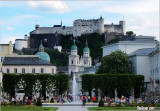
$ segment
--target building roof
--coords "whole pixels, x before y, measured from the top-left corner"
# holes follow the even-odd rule
[[[90,52],[90,49],[88,48],[88,44],[86,40],[85,47],[83,50],[83,52]]]
[[[73,40],[73,45],[71,46],[71,50],[77,50],[77,46],[76,45],[75,40]]]
[[[34,55],[39,55],[42,60],[50,61],[50,57],[45,51],[44,53],[44,48],[42,44],[42,42],[39,47],[39,52],[38,52]]]
[[[139,49],[135,51],[128,55],[131,56],[146,56],[150,54],[157,49],[155,48],[142,48],[144,49]]]
[[[27,57],[23,56],[25,57],[21,56],[23,57],[17,57],[19,56],[15,57],[17,56],[13,57],[5,57],[3,63],[3,65],[52,65],[52,64],[46,61],[41,59],[38,57]]]
[[[34,55],[39,55],[42,60],[50,61],[50,59],[49,55],[45,52],[38,52]]]

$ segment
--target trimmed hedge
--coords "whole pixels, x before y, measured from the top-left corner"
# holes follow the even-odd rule
[[[45,100],[46,98],[46,91],[48,91],[50,89],[54,89],[61,94],[68,90],[69,86],[69,76],[66,74],[53,74],[55,75],[47,74],[3,74],[3,84],[4,92],[5,92],[9,93],[11,97],[14,96],[15,96],[15,89],[19,89],[21,85],[22,86],[23,86],[24,91],[25,95],[32,95],[32,92],[35,87],[38,87],[38,93],[39,91],[41,95],[39,96],[43,96]]]
[[[132,88],[136,89],[134,90],[135,92],[135,96],[138,97],[144,90],[144,76],[140,75],[128,74],[86,74],[82,75],[82,88],[84,91],[91,92],[94,88],[96,89],[100,88],[99,89],[105,94],[110,91],[115,91],[113,90],[117,88],[118,95],[119,97],[123,95],[126,96],[127,92],[131,90],[131,88]]]

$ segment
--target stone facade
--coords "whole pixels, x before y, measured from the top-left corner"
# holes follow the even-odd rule
[[[56,33],[65,35],[72,34],[73,34],[74,37],[81,36],[83,34],[87,34],[96,32],[100,34],[108,32],[107,33],[115,32],[121,34],[125,35],[125,21],[119,21],[119,24],[114,25],[113,23],[111,24],[104,24],[104,19],[101,17],[97,19],[83,20],[85,19],[78,19],[74,21],[73,20],[73,25],[72,27],[62,26],[62,24],[60,25],[55,25],[52,27],[41,27],[38,25],[35,26],[35,30],[29,33],[32,34],[51,34]]]

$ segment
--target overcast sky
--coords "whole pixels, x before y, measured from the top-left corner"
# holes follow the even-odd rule
[[[95,0],[82,1],[78,0],[79,1],[71,0],[57,0],[55,1],[4,1],[0,1],[0,43],[7,43],[10,41],[15,42],[15,39],[23,39],[25,34],[29,35],[29,31],[30,32],[35,29],[35,24],[39,24],[41,26],[51,27],[56,24],[60,24],[61,20],[62,20],[64,26],[72,26],[74,20],[77,19],[96,19],[100,17],[102,15],[105,24],[118,24],[120,20],[125,20],[126,22],[126,31],[131,30],[138,35],[142,35],[155,36],[158,41],[159,39],[159,0],[99,0],[95,1]]]

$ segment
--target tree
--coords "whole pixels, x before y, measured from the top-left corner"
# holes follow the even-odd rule
[[[69,81],[68,83],[69,79],[69,76],[66,74],[57,74],[53,76],[55,77],[54,81],[55,88],[59,93],[59,95],[62,95],[67,89],[68,91],[69,85]]]
[[[126,34],[127,36],[131,36],[135,33],[132,31],[127,31]]]
[[[60,52],[57,50],[49,49],[45,49],[45,52],[49,54],[50,58],[51,62],[50,60],[51,63],[56,65],[57,66],[67,66],[68,64],[68,54],[66,53]],[[63,58],[63,59],[62,60],[62,58]]]
[[[104,56],[101,61],[101,65],[98,70],[97,73],[100,74],[104,73],[117,74],[122,74],[123,72],[123,74],[127,73],[131,73],[131,60],[130,62],[129,57],[126,53],[119,50],[114,52],[113,52],[109,55]]]
[[[89,49],[90,49],[90,55],[92,58],[92,60],[99,58],[103,57],[102,56],[102,48],[101,48],[104,44],[104,39],[101,34],[95,33],[89,33],[91,34],[87,34],[81,35],[82,36],[76,38],[76,44],[78,48],[78,54],[81,55],[83,54],[83,48],[84,50],[86,40],[87,40]],[[65,49],[71,50],[70,49],[73,42],[72,43],[73,38],[72,35],[65,35],[67,36],[62,36],[60,44],[64,50]],[[94,61],[93,62],[94,64]]]

